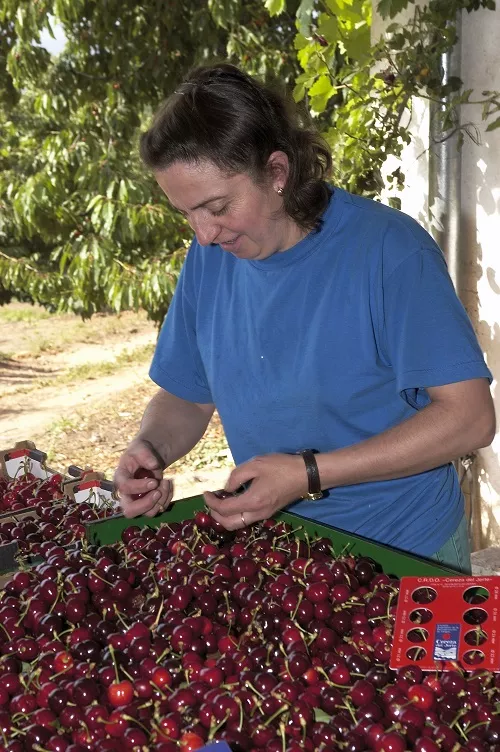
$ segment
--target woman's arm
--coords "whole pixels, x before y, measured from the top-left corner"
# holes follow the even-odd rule
[[[213,404],[202,404],[190,402],[179,398],[161,388],[147,406],[142,419],[140,429],[136,438],[150,443],[156,450],[167,467],[184,456],[194,447],[203,436],[215,409]]]
[[[408,420],[376,436],[348,447],[316,455],[322,488],[331,488],[372,481],[380,481],[417,474],[444,464],[490,444],[495,434],[495,413],[487,379],[481,378],[427,389],[431,402]],[[249,490],[234,499],[219,500],[211,493],[206,494],[207,504],[211,507],[214,518],[230,529],[241,527],[243,512],[246,524],[272,516],[280,509],[303,496],[307,491],[307,477],[303,458],[295,455],[273,454],[258,457],[237,467],[231,474],[225,489],[233,492],[243,483],[253,480]]]
[[[163,478],[163,470],[192,449],[203,436],[214,411],[214,404],[201,404],[188,402],[160,389],[150,402],[145,411],[139,432],[126,449],[119,461],[114,478],[115,485],[119,494],[121,507],[125,516],[134,517],[143,514],[152,516],[166,507],[173,497],[173,483],[168,479]],[[154,478],[134,479],[134,475],[140,467],[149,470],[154,474]],[[142,494],[141,499],[132,499],[135,494]]]
[[[348,485],[369,481],[380,481],[412,475],[440,466],[491,443],[495,435],[495,412],[487,379],[481,378],[426,389],[432,402],[408,420],[376,436],[349,447],[317,455],[318,467],[323,488]]]

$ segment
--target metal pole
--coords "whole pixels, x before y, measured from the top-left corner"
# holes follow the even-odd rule
[[[431,230],[434,237],[444,252],[448,265],[449,272],[456,290],[460,295],[460,274],[461,260],[460,255],[461,183],[461,155],[459,147],[459,129],[443,132],[440,117],[445,105],[431,104],[430,113],[429,193],[429,209]],[[441,61],[443,72],[443,84],[447,83],[451,77],[460,77],[461,65],[461,13],[457,13],[456,26],[458,39],[452,50],[443,55]],[[460,112],[456,112],[456,121],[459,125]]]
[[[429,192],[429,216],[431,232],[445,254],[449,272],[457,293],[460,297],[464,286],[461,278],[462,260],[460,234],[461,212],[461,152],[459,146],[459,137],[460,111],[455,112],[457,128],[444,133],[440,116],[449,99],[442,106],[431,103],[430,110]],[[454,462],[459,478],[464,474],[470,478],[470,496],[466,501],[466,514],[468,519],[472,551],[481,547],[481,520],[476,458],[475,455],[468,458],[463,458]],[[461,77],[461,53],[462,15],[459,11],[456,18],[457,41],[452,50],[442,56],[443,84],[447,83],[451,77]]]

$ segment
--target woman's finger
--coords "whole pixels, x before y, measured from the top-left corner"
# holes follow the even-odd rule
[[[228,530],[233,530],[242,529],[259,520],[265,518],[257,513],[242,511],[230,516],[223,516],[213,510],[211,514],[215,521],[219,523]]]
[[[124,495],[119,499],[121,508],[125,517],[131,518],[139,516],[152,509],[155,504],[161,499],[161,491],[157,490],[148,493],[140,499],[133,499],[129,496]]]
[[[161,501],[166,510],[170,505],[173,497],[174,491],[174,484],[172,479],[163,479],[160,484]]]
[[[234,497],[229,497],[225,499],[220,499],[213,492],[206,491],[204,494],[205,502],[210,509],[227,518],[239,515],[242,511],[256,505],[255,503],[248,499],[247,495],[249,492],[242,493]]]

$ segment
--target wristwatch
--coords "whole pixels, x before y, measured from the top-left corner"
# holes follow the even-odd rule
[[[321,485],[318,467],[315,456],[318,450],[310,449],[306,449],[296,452],[303,457],[305,463],[308,480],[308,493],[301,497],[305,500],[309,500],[313,501],[321,499],[323,497],[323,493],[321,489]]]

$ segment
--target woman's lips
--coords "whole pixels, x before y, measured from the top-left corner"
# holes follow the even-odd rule
[[[223,249],[232,250],[234,250],[238,242],[238,241],[241,236],[236,236],[236,237],[230,240],[220,241],[219,244]]]

